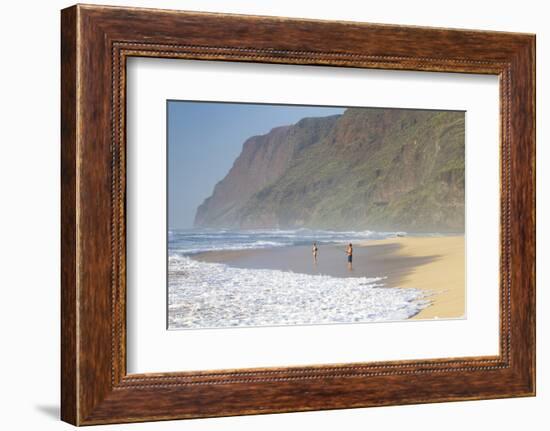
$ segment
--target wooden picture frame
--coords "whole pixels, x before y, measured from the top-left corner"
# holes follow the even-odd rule
[[[61,11],[62,86],[61,101],[62,232],[61,419],[75,425],[83,425],[406,404],[528,396],[535,395],[535,35],[386,25],[127,8],[77,5]],[[500,355],[490,356],[276,368],[144,374],[126,374],[125,190],[125,134],[126,60],[131,56],[335,66],[363,68],[491,74],[500,76],[501,217],[500,222]]]

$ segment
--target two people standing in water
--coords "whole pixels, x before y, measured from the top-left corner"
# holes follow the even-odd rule
[[[348,265],[348,270],[352,271],[353,250],[352,242],[351,244],[350,242],[346,248],[346,252]],[[312,246],[312,250],[313,260],[314,264],[317,264],[318,260],[318,256],[319,250],[316,242],[314,242]]]

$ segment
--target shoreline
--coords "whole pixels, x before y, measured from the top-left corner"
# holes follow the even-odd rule
[[[465,261],[464,236],[415,237],[400,237],[378,240],[365,240],[354,244],[353,271],[348,271],[344,244],[319,245],[319,255],[317,264],[314,263],[310,245],[303,245],[257,249],[213,251],[199,253],[190,257],[202,262],[223,263],[235,268],[260,269],[272,269],[307,274],[322,274],[337,277],[384,277],[385,287],[416,288],[428,291],[434,295],[427,298],[433,303],[411,318],[418,320],[445,318],[465,318]]]
[[[383,243],[373,239],[372,244],[355,243],[354,250],[352,271],[348,270],[344,244],[335,244],[319,245],[318,263],[314,263],[310,245],[301,245],[256,249],[212,251],[195,254],[192,258],[202,262],[223,263],[233,267],[248,269],[271,269],[313,275],[327,275],[340,278],[355,277],[375,277],[386,276],[385,284],[396,284],[405,275],[412,271],[416,266],[430,262],[438,256],[406,256],[397,254],[402,245],[390,242]]]
[[[466,292],[465,275],[466,271],[465,258],[465,236],[454,236],[452,237],[412,237],[388,239],[377,241],[377,243],[384,243],[388,242],[397,243],[403,246],[396,252],[403,256],[415,256],[439,252],[440,256],[432,261],[414,268],[399,280],[399,286],[388,286],[392,287],[415,287],[433,292],[432,304],[421,311],[412,318],[416,320],[462,318],[466,318]],[[373,242],[366,241],[361,244],[368,246]]]

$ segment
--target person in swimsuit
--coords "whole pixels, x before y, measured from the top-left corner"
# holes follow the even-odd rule
[[[348,270],[352,270],[353,251],[353,247],[351,243],[349,243],[346,249],[347,258],[348,264]]]
[[[317,264],[318,248],[316,242],[314,242],[312,247],[312,251],[314,264]]]

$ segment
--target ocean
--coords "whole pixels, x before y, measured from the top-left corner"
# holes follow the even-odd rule
[[[383,239],[407,234],[403,232],[348,231],[338,231],[303,229],[286,230],[272,229],[244,230],[187,229],[189,230],[169,230],[168,235],[168,247],[170,256],[179,255],[192,255],[197,253],[209,251],[240,250],[301,245],[311,245],[315,240],[319,245],[355,242],[373,239]]]
[[[192,257],[198,253],[213,251],[263,249],[310,245],[315,241],[320,245],[355,243],[366,240],[390,238],[407,234],[402,232],[348,231],[335,231],[303,229],[289,230],[169,230],[168,236],[168,329],[188,329],[356,323],[383,321],[397,321],[410,318],[430,304],[426,292],[419,289],[405,289],[385,287],[385,274],[374,277],[339,277],[317,274],[304,274],[281,270],[233,267],[227,264],[198,261]]]

